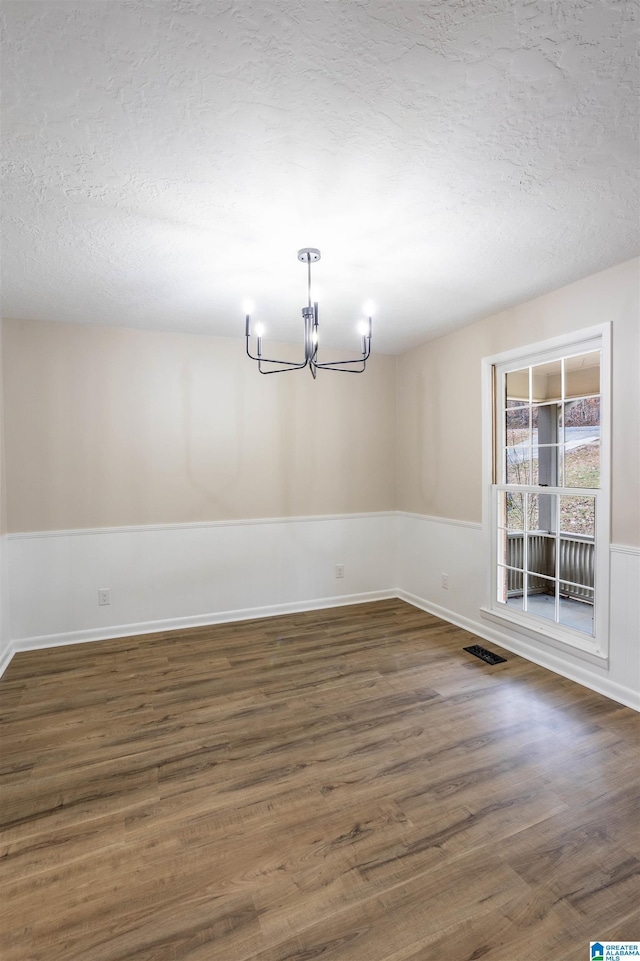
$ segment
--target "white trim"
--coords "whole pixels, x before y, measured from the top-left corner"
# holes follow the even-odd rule
[[[640,556],[640,547],[635,547],[624,545],[610,544],[610,552],[615,553],[624,554],[634,556]]]
[[[640,692],[634,689],[637,674],[638,598],[633,594],[640,548],[614,544],[606,552],[619,576],[617,592],[613,594],[610,675],[602,660],[550,641],[505,622],[493,624],[479,612],[484,600],[482,588],[488,565],[484,562],[482,525],[410,512],[390,512],[336,516],[370,521],[350,526],[329,518],[327,538],[319,526],[301,527],[302,538],[289,526],[280,533],[272,519],[258,520],[253,527],[234,522],[147,526],[114,530],[132,532],[131,543],[109,537],[110,529],[90,530],[85,533],[106,535],[102,546],[98,538],[50,540],[66,532],[47,532],[38,545],[38,535],[17,536],[10,552],[12,584],[6,578],[5,614],[12,588],[12,629],[7,626],[0,655],[0,675],[16,652],[86,642],[314,610],[398,597],[596,691],[639,710]],[[192,589],[191,573],[208,564],[215,580],[217,559],[234,561],[229,589]],[[113,586],[114,606],[93,615],[85,599],[87,589],[94,591],[94,583]],[[452,580],[449,592],[440,589],[440,552],[444,546]],[[334,582],[332,565],[336,561],[357,564],[346,571],[353,582]],[[300,567],[298,559],[309,544],[313,571]],[[279,545],[280,562],[269,569],[271,544]],[[167,537],[147,538],[143,532],[174,530]],[[239,529],[200,534],[193,529],[220,527]],[[331,595],[340,585],[350,593]],[[175,590],[171,577],[175,567]]]
[[[603,677],[596,680],[592,674],[577,667],[569,667],[552,653],[483,624],[401,589],[396,588],[346,596],[235,611],[118,626],[113,628],[96,629],[19,639],[10,643],[0,662],[0,678],[6,669],[15,653],[67,645],[149,634],[236,621],[246,620],[369,602],[397,598],[459,627],[473,635],[498,644],[506,650],[523,657],[542,667],[640,712],[640,693]],[[594,663],[602,669],[602,661],[594,658]],[[636,549],[627,553],[640,554]]]
[[[210,626],[222,623],[236,622],[337,607],[354,605],[393,598],[398,595],[392,590],[381,590],[343,596],[334,596],[301,602],[296,602],[245,609],[228,611],[117,626],[110,628],[86,630],[18,639],[12,642],[12,653],[44,649],[61,646],[179,630],[189,628]]]
[[[533,366],[569,352],[573,355],[584,350],[600,349],[602,353],[600,377],[601,399],[601,428],[600,460],[603,488],[586,491],[575,489],[570,493],[588,495],[596,498],[595,638],[578,635],[555,623],[540,631],[532,616],[529,631],[532,636],[538,635],[547,643],[590,660],[591,655],[608,662],[609,644],[610,552],[606,546],[609,542],[610,502],[611,396],[611,322],[579,331],[564,334],[541,342],[521,346],[481,360],[482,388],[482,446],[483,524],[486,534],[486,556],[490,558],[485,577],[485,606],[481,607],[483,617],[491,615],[499,621],[509,622],[522,632],[527,630],[524,621],[530,621],[526,614],[521,617],[504,612],[496,600],[497,543],[496,492],[510,486],[504,484],[501,477],[493,479],[493,432],[495,399],[492,394],[494,368],[498,369],[500,381],[510,368],[517,369],[520,365]],[[499,423],[499,450],[504,446],[504,425],[501,417]],[[539,493],[541,488],[522,485],[522,490]],[[565,493],[557,488],[544,488],[545,492]]]
[[[50,537],[60,537],[139,532],[153,532],[160,531],[248,526],[349,520],[397,516],[398,511],[389,511],[301,516],[294,516],[190,522],[178,522],[174,523],[107,527],[61,529],[38,531],[15,532],[5,535],[11,540]]]
[[[597,678],[591,672],[582,670],[577,666],[569,666],[551,653],[529,644],[525,640],[516,639],[499,631],[479,623],[400,589],[395,596],[416,607],[453,624],[483,639],[491,641],[505,649],[557,674],[607,697],[636,711],[640,711],[640,693],[632,689],[612,681],[605,677]],[[599,661],[598,666],[603,666]]]
[[[10,592],[9,587],[9,560],[8,556],[9,546],[7,533],[0,535],[0,678],[10,661],[13,651],[11,643]]]
[[[608,668],[609,660],[607,656],[599,651],[590,636],[581,634],[567,627],[560,630],[553,630],[559,626],[553,622],[539,619],[540,623],[532,616],[526,618],[508,610],[504,612],[486,607],[480,607],[480,614],[482,618],[494,621],[498,625],[505,627],[509,626],[526,636],[534,643],[542,643],[563,653],[567,653],[600,667]],[[575,636],[575,645],[571,640]]]
[[[481,523],[423,514],[405,511],[396,512],[398,516],[407,517],[424,521],[478,530],[482,529]]]
[[[611,321],[578,331],[565,333],[541,342],[536,342],[519,346],[489,357],[482,358],[482,363],[490,368],[497,365],[501,366],[520,359],[524,356],[535,358],[530,363],[535,365],[540,357],[545,361],[542,355],[560,350],[568,346],[578,348],[576,352],[580,353],[584,347],[588,346],[588,342],[598,338],[610,349],[611,341]]]
[[[2,656],[0,659],[0,679],[8,667],[13,657],[15,652],[15,648],[13,642],[9,642],[9,643]]]

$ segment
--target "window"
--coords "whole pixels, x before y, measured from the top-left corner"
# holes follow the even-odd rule
[[[545,637],[548,642],[567,645],[600,658],[607,656],[609,519],[608,482],[609,331],[607,327],[562,339],[485,360],[492,390],[491,473],[489,488],[489,508],[492,556],[489,612]]]

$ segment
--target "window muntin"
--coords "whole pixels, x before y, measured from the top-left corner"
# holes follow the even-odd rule
[[[570,348],[525,364],[500,365],[496,369],[496,444],[494,490],[496,544],[494,609],[508,611],[538,624],[549,623],[554,629],[575,637],[595,638],[596,626],[596,517],[601,489],[601,348],[571,352]]]

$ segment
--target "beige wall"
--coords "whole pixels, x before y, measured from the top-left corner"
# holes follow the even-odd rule
[[[83,325],[3,321],[6,481],[1,477],[3,530],[24,531],[387,510],[396,508],[430,515],[480,522],[482,513],[481,444],[481,357],[610,320],[613,324],[612,540],[634,546],[640,543],[639,444],[640,439],[638,261],[631,261],[435,340],[398,358],[373,356],[365,376],[320,373],[315,383],[306,371],[263,378],[243,353],[243,341]]]
[[[321,371],[315,383],[307,371],[262,377],[244,354],[244,341],[84,325],[4,321],[4,384],[5,388],[8,528],[10,532],[213,520],[377,511],[395,508],[395,357],[373,357],[364,377]]]
[[[613,322],[612,542],[634,546],[640,545],[640,363],[639,260],[633,260],[441,337],[397,359],[397,483],[398,509],[436,516],[479,522],[482,518],[481,433],[481,358],[608,321]]]

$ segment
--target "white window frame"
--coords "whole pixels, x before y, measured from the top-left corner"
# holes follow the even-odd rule
[[[490,561],[487,572],[485,590],[486,603],[481,609],[482,616],[517,631],[526,639],[576,656],[604,667],[608,665],[609,646],[610,540],[611,350],[611,323],[607,323],[526,345],[482,359],[483,481],[483,526],[486,554]],[[503,446],[505,429],[496,413],[496,399],[494,395],[494,370],[501,372],[544,363],[569,354],[586,353],[601,349],[600,390],[600,467],[601,487],[596,490],[575,489],[575,494],[596,495],[594,635],[589,635],[531,614],[507,608],[497,600],[498,539],[497,534],[497,491],[505,488],[504,484],[494,482],[494,431],[497,431],[497,450]],[[523,491],[540,493],[541,487],[522,487]],[[555,488],[545,486],[544,493],[554,493]]]

